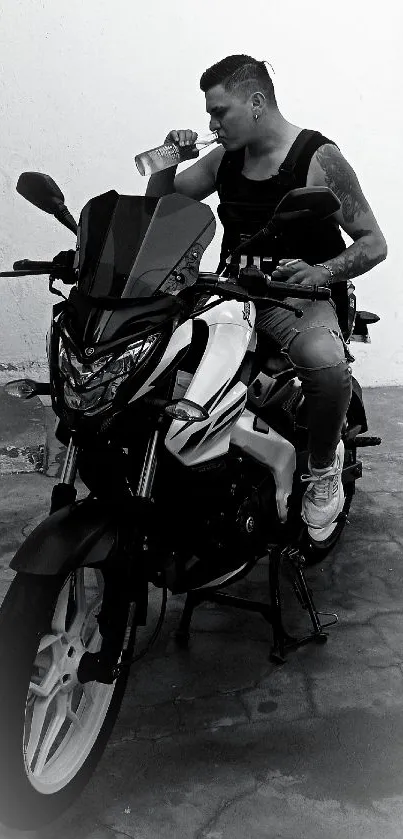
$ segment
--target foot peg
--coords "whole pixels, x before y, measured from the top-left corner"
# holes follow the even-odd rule
[[[362,436],[358,435],[353,442],[356,447],[360,447],[377,446],[381,445],[382,441],[381,437],[371,436]]]

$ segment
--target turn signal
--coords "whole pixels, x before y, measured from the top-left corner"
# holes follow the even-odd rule
[[[33,380],[27,379],[22,379],[20,380],[13,380],[7,383],[4,387],[5,392],[9,395],[15,397],[22,399],[27,399],[31,398],[36,394],[37,390],[36,384]]]
[[[206,421],[209,417],[208,412],[201,406],[187,399],[182,399],[169,403],[165,408],[165,413],[177,420],[192,421]]]

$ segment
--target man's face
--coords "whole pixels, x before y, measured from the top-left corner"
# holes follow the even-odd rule
[[[226,91],[222,85],[216,85],[208,90],[205,95],[206,99],[206,110],[210,115],[210,130],[217,132],[219,140],[226,149],[234,150],[244,147],[249,141],[252,135],[253,123],[251,100],[246,100]]]

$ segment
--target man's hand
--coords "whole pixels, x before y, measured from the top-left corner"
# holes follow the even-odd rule
[[[171,130],[165,139],[165,143],[173,143],[177,145],[181,148],[185,148],[189,147],[189,150],[193,148],[194,155],[196,158],[199,154],[198,148],[196,150],[195,144],[197,140],[198,134],[190,129],[182,130]],[[190,153],[188,157],[191,157]]]
[[[328,285],[330,274],[326,269],[318,266],[313,266],[299,259],[281,259],[278,266],[271,275],[274,280],[283,280],[288,283],[306,286],[324,286]]]
[[[176,185],[176,165],[151,175],[149,179],[145,195],[148,197],[160,197],[177,192],[183,192]],[[182,129],[178,130],[172,130],[165,136],[164,144],[172,143],[178,146],[181,150],[181,160],[189,160],[199,157],[199,151],[196,147],[197,133],[190,129]]]

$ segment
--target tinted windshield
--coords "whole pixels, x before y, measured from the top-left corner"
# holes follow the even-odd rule
[[[120,196],[113,190],[89,201],[81,213],[78,238],[79,254],[79,271],[78,288],[82,293],[94,296],[131,297],[135,298],[152,296],[157,293],[177,294],[184,287],[196,281],[202,254],[214,236],[215,222],[213,214],[209,207],[192,199],[176,194],[165,196],[160,199],[140,196]]]

